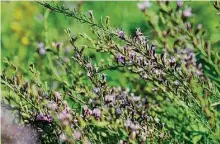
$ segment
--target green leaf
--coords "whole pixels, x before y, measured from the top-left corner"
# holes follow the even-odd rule
[[[193,137],[193,144],[197,144],[200,140],[202,137],[202,135],[197,135]]]

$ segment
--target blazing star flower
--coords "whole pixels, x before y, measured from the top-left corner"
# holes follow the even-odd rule
[[[55,92],[55,96],[59,101],[61,98],[61,94],[59,92]]]
[[[40,56],[41,55],[45,55],[46,53],[46,49],[44,48],[40,48],[39,51]]]
[[[119,55],[116,57],[116,61],[119,63],[120,63],[124,64],[125,62],[125,57],[123,55]]]
[[[190,8],[188,8],[184,10],[183,15],[185,17],[191,17],[192,15],[192,11],[191,10],[193,9]]]
[[[39,121],[46,121],[50,123],[52,122],[52,116],[48,115],[45,115],[41,113],[42,114],[37,115],[37,116],[36,120]]]
[[[41,55],[45,55],[46,54],[46,50],[43,42],[39,42],[38,44],[37,42],[37,46],[39,50],[39,54]]]
[[[119,115],[123,114],[122,113],[122,111],[120,107],[119,106],[116,110],[116,114]]]
[[[51,123],[53,118],[52,117],[51,115],[47,115],[46,118],[47,116],[47,120],[46,121],[50,123]]]
[[[39,121],[40,121],[44,120],[44,116],[41,112],[39,115],[38,114],[36,120]]]
[[[182,7],[183,5],[183,1],[181,1],[177,0],[177,5],[178,7]]]
[[[83,108],[83,115],[88,117],[89,119],[92,114],[93,113],[92,110],[89,109],[88,106],[85,105]]]
[[[146,9],[150,7],[151,7],[152,3],[151,5],[150,1],[147,0],[143,2],[139,2],[137,5],[137,6],[141,11],[145,12]]]
[[[124,36],[124,32],[120,30],[118,33],[118,37],[122,39],[126,38]]]
[[[75,132],[74,130],[73,136],[76,140],[80,140],[82,136],[81,132],[77,130]]]
[[[95,108],[92,112],[96,119],[99,119],[101,116],[101,111],[97,108]]]

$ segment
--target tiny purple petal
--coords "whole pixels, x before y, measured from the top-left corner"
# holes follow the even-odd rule
[[[177,5],[178,7],[182,7],[183,5],[183,1],[181,1],[177,0]]]
[[[46,49],[44,48],[40,48],[39,51],[40,56],[41,55],[45,55],[46,53]]]
[[[123,31],[119,31],[118,33],[118,37],[122,39],[124,39],[124,32]]]
[[[101,111],[97,108],[95,108],[92,113],[93,113],[93,115],[97,118],[95,119],[99,119],[101,116]]]
[[[61,94],[59,92],[55,92],[55,96],[59,101],[61,98]]]
[[[191,17],[192,15],[191,9],[192,10],[191,8],[188,8],[184,10],[183,15],[185,17]]]

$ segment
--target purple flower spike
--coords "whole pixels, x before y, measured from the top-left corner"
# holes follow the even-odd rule
[[[50,124],[51,123],[53,118],[52,117],[51,115],[47,115],[47,120]]]
[[[81,132],[79,131],[75,131],[73,134],[73,135],[76,140],[80,140],[82,136]]]
[[[122,55],[120,55],[116,57],[116,59],[117,63],[121,63],[124,64],[125,62],[125,57]]]
[[[44,115],[43,114],[39,114],[39,116],[38,114],[36,120],[39,121],[45,120],[44,119]]]
[[[61,98],[61,94],[59,92],[55,92],[55,96],[59,101]]]

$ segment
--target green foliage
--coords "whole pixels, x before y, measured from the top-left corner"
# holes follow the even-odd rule
[[[80,2],[37,2],[40,4],[33,7],[40,7],[41,19],[35,24],[30,24],[37,30],[28,34],[28,30],[22,30],[20,25],[28,25],[21,21],[22,15],[17,15],[11,29],[7,26],[3,29],[1,82],[2,86],[3,103],[12,107],[19,115],[19,125],[30,125],[37,129],[42,143],[175,143],[220,143],[219,107],[220,97],[220,73],[219,32],[219,21],[211,21],[212,17],[218,18],[218,3],[198,2],[184,2],[184,4],[173,2],[139,2],[138,7],[142,10],[133,9],[137,2],[107,2],[88,2],[84,4]],[[13,32],[17,33],[11,39],[17,43],[11,44],[6,36]],[[103,13],[95,13],[101,11],[105,5],[109,5]],[[207,13],[200,11],[200,7],[207,9]],[[207,20],[201,21],[203,17],[208,15]],[[27,4],[17,6],[29,8]],[[11,46],[14,51],[6,51]],[[192,6],[192,13],[188,6]],[[207,8],[205,3],[210,4]],[[88,13],[81,12],[89,10]],[[101,17],[100,21],[96,17]]]

